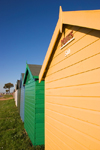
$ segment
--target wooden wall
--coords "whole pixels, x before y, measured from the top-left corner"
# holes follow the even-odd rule
[[[64,26],[64,29],[62,35],[59,35],[57,42],[54,48],[54,53],[50,63],[48,69],[45,80],[45,144],[46,150],[68,150],[72,149],[79,150],[99,150],[100,148],[100,31],[84,28],[73,26]],[[61,44],[61,40],[73,30],[74,35],[75,39],[67,45],[60,51]],[[70,54],[65,57],[65,51],[70,49]]]
[[[35,83],[35,128],[36,132],[35,139],[36,145],[44,145],[44,81],[40,81],[42,82],[40,84],[38,80],[36,80]]]
[[[23,122],[24,122],[24,107],[25,95],[25,85],[24,87],[22,83],[21,87],[21,91],[20,100],[20,115]]]
[[[38,79],[34,79],[32,75],[28,73],[26,80],[25,87],[25,100],[24,117],[24,126],[27,133],[28,134],[31,141],[33,145],[33,146],[38,145],[44,145],[44,82],[43,80],[40,84],[38,81]]]
[[[25,85],[25,95],[24,110],[24,126],[27,133],[33,145],[35,145],[35,83],[34,79],[29,75],[31,74],[28,74],[27,79]]]

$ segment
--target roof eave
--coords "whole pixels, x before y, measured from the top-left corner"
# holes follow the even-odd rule
[[[95,30],[100,30],[99,17],[100,19],[100,10],[96,10],[80,11],[75,11],[63,12],[61,7],[60,5],[59,18],[53,34],[50,44],[48,48],[48,50],[45,57],[42,67],[40,71],[39,77],[39,81],[40,83],[43,78],[44,73],[46,69],[46,67],[50,58],[51,54],[53,49],[59,33],[61,32],[62,34],[62,28],[63,24],[67,24],[71,25],[84,27],[88,28],[97,29]],[[94,23],[93,21],[94,19]]]
[[[26,82],[26,80],[27,72],[29,68],[27,63],[26,62],[26,67],[23,80],[22,81],[23,86]]]
[[[63,12],[62,20],[62,24],[68,24],[76,26],[87,27],[85,28],[90,28],[98,30],[100,30],[100,22],[99,24],[100,16],[100,10],[89,10],[85,11],[75,11]]]
[[[44,72],[46,68],[48,62],[50,58],[52,51],[53,48],[57,39],[60,29],[59,26],[60,26],[60,22],[58,18],[58,21],[56,27],[54,31],[54,33],[51,40],[50,44],[48,48],[47,54],[46,55],[42,66],[40,71],[39,78],[39,82],[41,82]]]

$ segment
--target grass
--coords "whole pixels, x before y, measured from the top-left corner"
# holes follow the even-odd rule
[[[8,98],[12,98],[13,96],[14,95],[10,95],[6,94],[8,95],[2,95],[2,97],[0,97],[1,99],[4,98],[4,99]]]
[[[4,98],[14,97],[12,95],[4,95]]]
[[[24,129],[24,125],[21,120],[20,117],[19,112],[18,114],[18,109],[15,105],[13,98],[12,100],[0,101],[0,150],[44,150],[44,147],[43,146],[39,146],[33,147],[31,142],[27,134]]]

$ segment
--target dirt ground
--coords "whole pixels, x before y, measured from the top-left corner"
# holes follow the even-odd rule
[[[13,97],[6,98],[0,97],[0,101],[6,100],[13,99]]]

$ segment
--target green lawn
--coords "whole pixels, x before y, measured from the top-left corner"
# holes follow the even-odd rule
[[[0,150],[44,150],[43,146],[38,146],[34,148],[32,145],[32,144],[27,134],[24,129],[24,125],[21,120],[20,117],[19,112],[18,114],[18,109],[15,105],[13,98],[12,100],[0,101]]]
[[[11,95],[7,95],[9,94],[2,96],[5,98],[14,97]]]

